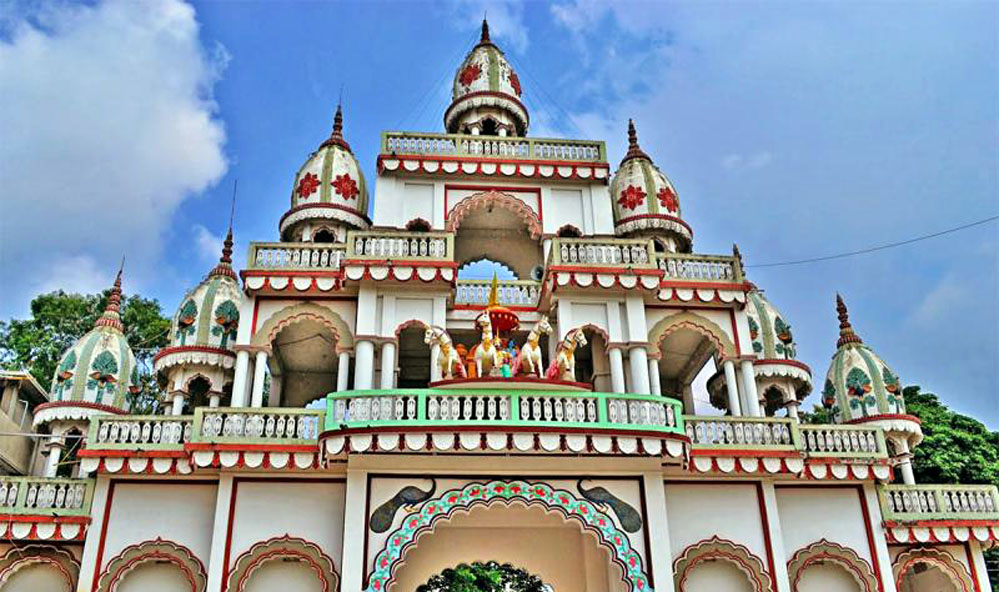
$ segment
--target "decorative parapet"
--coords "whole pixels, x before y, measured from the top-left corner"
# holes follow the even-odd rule
[[[341,263],[346,254],[347,248],[346,244],[339,244],[304,242],[287,242],[275,243],[255,242],[250,244],[246,270],[289,270],[312,271],[335,271],[340,269]]]
[[[914,522],[934,520],[984,520],[999,521],[999,490],[993,485],[885,485],[879,488],[879,496],[884,520],[895,522]]]
[[[591,238],[553,238],[549,266],[607,267],[614,268],[627,267],[649,269],[656,269],[655,255],[651,239]]]
[[[72,479],[1,476],[0,481],[0,515],[65,516],[89,516],[94,483],[91,479]]]
[[[740,284],[745,280],[738,257],[732,256],[705,255],[673,253],[656,253],[657,266],[663,271],[663,283],[670,283],[694,282]]]
[[[347,237],[347,258],[351,260],[368,259],[372,260],[453,262],[454,250],[453,245],[454,233],[440,232],[376,231],[351,231]]]
[[[777,450],[794,451],[798,450],[793,422],[789,419],[777,418],[727,417],[709,417],[685,416],[686,432],[694,449],[704,448],[719,449],[752,450]]]
[[[497,293],[499,305],[512,306],[537,307],[542,290],[542,284],[536,281],[526,280],[499,280]],[[478,306],[486,306],[489,301],[491,286],[491,280],[457,280],[454,301],[455,305]]]
[[[87,457],[97,451],[147,450],[182,451],[185,443],[190,441],[194,419],[190,416],[156,415],[128,415],[126,416],[101,416],[92,421],[86,444]]]
[[[197,444],[253,444],[298,445],[314,445],[323,427],[324,411],[302,409],[270,408],[266,409],[250,408],[208,408],[202,407],[195,410],[194,421],[194,431],[191,442]]]
[[[871,426],[843,425],[818,425],[798,424],[796,428],[800,434],[799,438],[803,449],[807,455],[815,457],[863,458],[887,458],[888,454],[883,431],[879,428]]]
[[[402,132],[383,132],[380,156],[403,156],[466,157],[534,161],[606,163],[606,151],[604,142],[597,141],[512,137]]]

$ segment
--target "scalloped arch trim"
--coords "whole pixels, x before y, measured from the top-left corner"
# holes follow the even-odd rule
[[[271,561],[291,559],[302,561],[313,571],[321,584],[323,590],[337,590],[339,579],[333,560],[321,550],[319,546],[304,539],[285,535],[256,543],[237,558],[229,575],[227,590],[235,592],[243,592],[253,573]]]
[[[747,578],[752,587],[754,592],[769,592],[771,588],[771,577],[767,572],[762,561],[750,552],[748,548],[732,541],[713,536],[713,537],[688,546],[684,551],[674,562],[674,578],[676,590],[685,590],[686,580],[698,565],[706,561],[719,560],[725,561],[737,567]]]
[[[649,332],[649,341],[661,349],[662,342],[671,334],[682,329],[689,329],[701,334],[711,341],[722,356],[731,358],[737,356],[735,345],[722,328],[712,321],[700,315],[690,312],[681,312],[664,318],[657,322]]]
[[[965,566],[948,553],[932,548],[916,548],[900,554],[893,563],[893,572],[896,582],[901,586],[903,580],[917,564],[923,564],[930,565],[939,569],[954,585],[960,592],[971,592],[975,591],[975,586]]]
[[[270,317],[255,333],[251,340],[251,344],[255,346],[269,346],[273,340],[282,329],[297,322],[304,320],[312,320],[320,323],[332,331],[336,338],[338,350],[352,349],[354,345],[354,336],[346,322],[335,312],[325,307],[309,302],[305,302],[285,307]]]
[[[445,227],[448,232],[457,232],[462,220],[469,214],[488,205],[498,206],[515,214],[525,223],[532,239],[537,240],[542,236],[542,225],[537,215],[526,203],[509,194],[493,190],[472,195],[462,200],[446,214],[448,218]]]
[[[46,565],[58,571],[71,590],[76,589],[80,566],[72,554],[64,549],[49,545],[30,544],[22,547],[11,547],[0,559],[0,590],[4,587],[14,575],[22,569],[37,565]]]
[[[879,588],[877,579],[869,564],[851,549],[825,539],[822,539],[795,552],[788,564],[789,577],[792,590],[797,590],[799,581],[806,570],[813,564],[821,562],[832,562],[845,569],[853,578],[863,592],[877,592]]]
[[[207,585],[207,575],[203,563],[186,547],[174,542],[158,538],[152,541],[148,541],[127,547],[117,556],[109,562],[96,587],[96,592],[113,592],[128,573],[145,563],[152,561],[171,563],[180,569],[190,585],[191,592],[205,592]]]

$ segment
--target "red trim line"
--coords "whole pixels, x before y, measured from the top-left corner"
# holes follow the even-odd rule
[[[48,523],[63,524],[74,524],[89,525],[92,519],[88,516],[63,516],[41,515],[19,514],[0,514],[0,522]]]
[[[515,433],[548,433],[643,437],[658,439],[678,440],[689,444],[689,438],[684,434],[636,430],[596,428],[559,428],[544,426],[503,426],[499,425],[459,426],[382,426],[348,428],[323,431],[319,436],[320,440],[331,436],[376,433],[400,433],[423,432],[434,433],[438,432],[455,433],[472,432],[481,433],[492,432]]]
[[[358,265],[370,267],[370,266],[381,264],[391,267],[410,267],[417,268],[421,267],[442,268],[451,268],[455,269],[459,266],[456,262],[442,261],[432,261],[406,260],[401,258],[399,259],[349,259],[342,261],[341,266]]]
[[[154,363],[162,357],[170,354],[190,351],[195,352],[213,353],[232,357],[236,356],[235,352],[225,349],[207,346],[179,346],[175,347],[165,348],[161,350],[154,356],[153,361]]]
[[[730,457],[734,456],[739,457],[774,458],[800,458],[801,454],[797,451],[774,451],[760,450],[738,449],[715,449],[691,449],[690,456],[719,457]]]
[[[100,577],[103,558],[106,543],[106,539],[116,483],[116,481],[112,480],[109,483],[109,487],[105,505],[100,534],[91,590],[98,590],[98,586]]]
[[[971,528],[980,527],[992,527],[999,526],[999,520],[923,520],[907,522],[884,520],[883,525],[888,528],[901,527],[925,527],[929,528],[936,527],[967,527]]]
[[[456,304],[451,308],[454,310],[467,310],[478,311],[486,309],[488,305],[460,304]],[[519,312],[538,312],[540,307],[534,306],[535,307],[528,306],[504,306],[509,310]]]
[[[862,487],[855,487],[860,500],[862,513],[864,518],[865,528],[869,546],[869,550],[871,557],[871,561],[880,592],[884,592],[884,588],[880,566],[878,559],[873,527],[870,516],[869,509],[864,488]]]
[[[662,219],[678,223],[687,229],[691,236],[693,236],[693,232],[690,226],[684,221],[678,217],[661,214],[640,214],[619,219],[614,226],[618,226],[632,221],[642,219]]]
[[[662,274],[661,270],[653,268],[633,268],[629,266],[598,268],[593,267],[553,265],[548,267],[547,271],[574,273],[583,273],[621,275],[642,275],[657,276]],[[688,288],[691,285],[687,284]]]
[[[315,453],[320,449],[315,445],[290,445],[268,444],[223,444],[201,443],[188,443],[184,445],[186,451],[203,451],[207,450],[218,451],[266,452],[290,453],[301,452]]]
[[[181,450],[174,451],[166,450],[146,450],[100,449],[83,449],[78,452],[78,457],[96,457],[101,458],[105,457],[136,458],[186,458],[187,456],[185,452]]]
[[[664,279],[660,281],[660,288],[687,289],[707,289],[730,290],[735,290],[745,292],[749,292],[748,284],[726,283],[694,282],[671,280]],[[724,303],[728,305],[733,303]],[[674,307],[665,306],[669,308]]]
[[[328,277],[339,278],[343,275],[341,271],[314,271],[288,270],[276,268],[275,269],[257,270],[244,270],[240,273],[242,277],[257,277],[280,276],[303,277],[323,278]]]
[[[742,354],[736,316],[733,309],[730,308],[729,311],[730,315],[731,327],[733,334],[733,341],[735,348],[737,356],[742,356]]]
[[[962,546],[964,547],[967,562],[970,569],[970,573],[974,587],[975,592],[982,592],[980,585],[973,555],[971,551],[969,541],[965,541]]]
[[[777,592],[777,577],[773,554],[773,548],[770,534],[769,517],[766,508],[763,489],[761,481],[756,481],[756,491],[763,532],[771,578],[771,588],[772,592]],[[776,527],[781,528],[780,523]],[[775,499],[776,497],[776,489],[775,491]]]
[[[85,401],[56,401],[40,404],[35,408],[34,415],[37,416],[38,412],[46,409],[68,407],[79,407],[88,408],[115,414],[123,415],[128,412],[118,408],[108,405]]]
[[[810,367],[806,364],[797,360],[781,359],[758,359],[753,361],[754,365],[763,365],[768,364],[793,366],[804,370],[811,373]]]
[[[879,414],[877,415],[854,419],[844,422],[846,424],[861,424],[881,420],[904,420],[913,422],[920,425],[922,424],[919,418],[915,416],[907,414]]]
[[[529,121],[529,113],[524,105],[517,97],[503,92],[493,91],[477,91],[465,94],[450,104],[444,115],[445,121],[453,109],[467,100],[477,97],[484,96],[489,96],[501,98],[512,101],[523,110],[525,119],[524,123],[525,129],[528,125]]]
[[[336,204],[323,202],[317,203],[303,204],[290,209],[279,219],[279,227],[287,217],[299,211],[311,208],[330,209],[334,209],[348,212],[359,217],[370,225],[371,221],[365,214],[353,208]]]

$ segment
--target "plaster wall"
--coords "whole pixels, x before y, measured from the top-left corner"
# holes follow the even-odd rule
[[[254,331],[259,331],[264,324],[274,315],[286,308],[307,302],[329,309],[341,317],[351,331],[356,334],[357,304],[352,300],[331,300],[285,299],[257,298],[256,321]]]
[[[34,564],[22,568],[9,578],[2,588],[3,592],[71,592],[72,588],[65,580],[63,576],[55,567],[43,564]]]
[[[683,553],[686,548],[701,541],[716,536],[747,547],[751,553],[767,565],[768,555],[764,537],[757,487],[756,483],[734,484],[708,484],[668,482],[666,486],[666,501],[669,526],[670,545],[674,560]]]
[[[316,576],[309,566],[300,562],[287,562],[279,560],[273,560],[265,563],[250,576],[243,592],[324,592],[321,581]]]
[[[854,487],[779,487],[775,488],[786,557],[790,560],[798,550],[818,541],[824,539],[851,549],[869,565],[873,567],[870,545],[868,541],[866,525],[860,500],[860,490]],[[881,566],[881,574],[885,573],[886,566]]]
[[[657,308],[645,308],[646,333],[645,340],[649,340],[649,335],[658,323],[666,318],[680,313],[687,312],[703,318],[717,325],[732,342],[736,343],[736,336],[733,330],[731,313],[729,309],[689,309],[681,307],[673,308]],[[752,352],[751,344],[739,344],[743,352]],[[748,321],[747,320],[746,330],[748,336]]]

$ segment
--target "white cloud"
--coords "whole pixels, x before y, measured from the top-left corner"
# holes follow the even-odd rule
[[[772,154],[766,151],[761,151],[749,155],[737,154],[730,154],[724,157],[721,163],[723,168],[732,171],[751,170],[763,168],[771,163],[773,159]]]
[[[221,254],[223,246],[223,242],[222,238],[216,236],[204,226],[200,224],[195,224],[192,229],[194,236],[194,242],[199,258],[206,262],[211,263],[217,261]]]
[[[45,276],[41,277],[31,285],[32,293],[45,293],[60,290],[70,293],[79,293],[84,294],[100,292],[111,287],[117,270],[105,265],[100,265],[91,257],[87,255],[58,257],[47,267]]]
[[[181,201],[211,185],[223,175],[227,165],[223,149],[225,134],[211,91],[229,57],[221,45],[207,50],[199,40],[194,8],[178,0],[160,0],[137,3],[111,0],[92,6],[60,4],[41,8],[37,14],[12,16],[3,23],[7,31],[0,48],[0,151],[0,265],[3,275],[25,278],[6,292],[1,314],[22,313],[34,286],[64,286],[76,276],[58,276],[76,269],[113,273],[121,255],[127,252],[134,286],[154,277],[161,253],[164,233]]]

